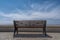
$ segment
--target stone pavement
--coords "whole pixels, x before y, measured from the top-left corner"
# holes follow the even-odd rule
[[[0,40],[60,40],[60,33],[47,33],[47,37],[41,35],[44,35],[40,32],[19,32],[19,34],[14,37],[13,36],[13,32],[0,32]]]

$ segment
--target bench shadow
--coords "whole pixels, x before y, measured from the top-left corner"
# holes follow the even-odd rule
[[[39,37],[44,38],[51,38],[53,37],[46,34],[46,36],[43,34],[17,34],[13,37],[19,37],[30,38],[41,38]]]

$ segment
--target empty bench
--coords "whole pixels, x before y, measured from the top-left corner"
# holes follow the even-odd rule
[[[14,22],[14,37],[17,31],[17,35],[18,33],[18,28],[43,28],[43,33],[46,37],[46,20],[16,20],[12,21]]]

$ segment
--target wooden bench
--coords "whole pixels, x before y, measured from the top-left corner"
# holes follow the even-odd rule
[[[16,31],[18,35],[18,28],[43,28],[43,33],[46,37],[46,20],[16,20],[12,21],[14,22],[14,36],[15,36]]]

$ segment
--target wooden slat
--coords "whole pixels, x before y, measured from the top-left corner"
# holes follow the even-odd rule
[[[24,26],[26,27],[20,26],[22,27],[16,27],[19,28],[44,28],[42,27],[28,27]]]

